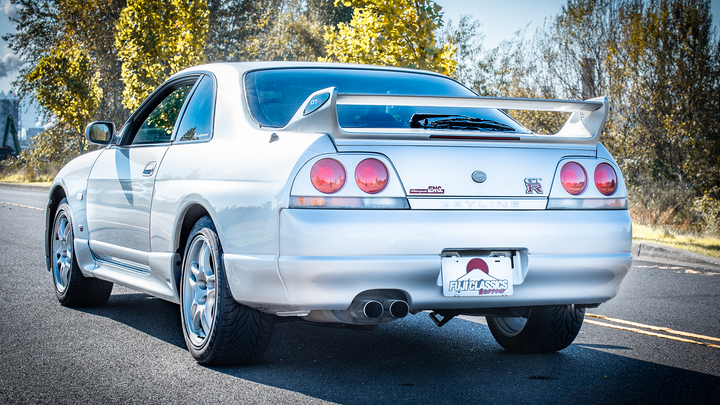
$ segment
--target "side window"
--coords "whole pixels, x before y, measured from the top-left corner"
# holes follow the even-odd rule
[[[134,145],[144,144],[165,143],[170,142],[174,126],[184,102],[194,84],[186,84],[176,89],[165,98],[159,105],[155,107],[142,124],[135,136],[131,144]]]
[[[205,140],[210,139],[212,134],[214,109],[213,111],[214,99],[213,83],[208,77],[204,77],[197,87],[191,98],[180,122],[178,129],[178,138],[180,142]]]

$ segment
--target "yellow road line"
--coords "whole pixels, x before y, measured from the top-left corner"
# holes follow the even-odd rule
[[[708,347],[720,349],[720,345],[688,339],[686,338],[658,333],[630,327],[623,326],[600,322],[588,319],[583,322],[595,325],[605,327],[642,334],[644,335],[663,338],[671,340],[700,345]],[[695,335],[701,339],[712,340],[718,340],[715,338],[709,337],[701,335]],[[613,319],[597,315],[587,314],[585,315],[608,320]],[[620,323],[642,325],[628,321],[616,320]],[[649,326],[655,330],[659,330],[670,329]],[[680,333],[685,334],[685,332],[681,332]]]
[[[669,335],[665,335],[653,332],[646,331],[639,329],[609,324],[604,323],[586,319],[584,323],[588,323],[600,326],[612,328],[627,331],[633,332],[641,334],[673,340],[687,343],[691,343],[705,346],[713,348],[719,348],[720,350],[720,345],[696,341],[692,340]]]
[[[45,209],[36,207],[13,203],[0,201],[0,204],[6,204],[20,207],[33,209],[41,211],[45,211]]]
[[[693,338],[720,342],[720,338],[718,338],[702,335],[679,331],[664,327],[658,327],[624,320],[602,316],[603,315],[586,314],[586,316],[600,319],[611,322],[633,326],[641,328],[664,332],[666,333]]]

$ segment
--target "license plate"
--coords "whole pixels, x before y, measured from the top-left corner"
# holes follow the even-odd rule
[[[510,257],[442,257],[442,273],[443,295],[448,296],[508,296],[513,294],[512,273],[512,265]]]

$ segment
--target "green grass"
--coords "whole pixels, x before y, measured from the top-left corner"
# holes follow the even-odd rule
[[[633,240],[641,242],[649,242],[658,243],[673,247],[679,248],[714,257],[720,258],[720,238],[708,236],[698,236],[679,234],[667,229],[663,227],[653,227],[642,225],[637,223],[633,223]]]

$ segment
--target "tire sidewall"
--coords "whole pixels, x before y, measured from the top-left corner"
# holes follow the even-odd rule
[[[580,330],[586,309],[564,306],[537,306],[531,308],[526,322],[522,329],[514,335],[508,335],[495,317],[488,317],[488,325],[493,336],[500,345],[507,350],[518,353],[547,353],[559,351],[569,346],[574,340]]]
[[[180,289],[180,306],[182,329],[187,348],[195,359],[201,363],[210,363],[215,356],[218,331],[223,314],[224,302],[227,297],[227,285],[222,257],[223,252],[214,225],[209,217],[204,217],[197,221],[189,236],[185,247],[183,259]],[[216,282],[216,294],[214,316],[212,327],[201,345],[197,347],[191,340],[186,326],[184,293],[187,276],[185,272],[189,271],[188,255],[192,242],[199,236],[204,237],[211,250]]]
[[[491,317],[488,321],[491,332],[499,344],[506,349],[515,352],[522,352],[527,350],[533,343],[541,327],[541,318],[544,314],[545,307],[531,307],[529,311],[526,323],[518,333],[512,336],[506,334],[503,327],[498,322],[497,317]]]

